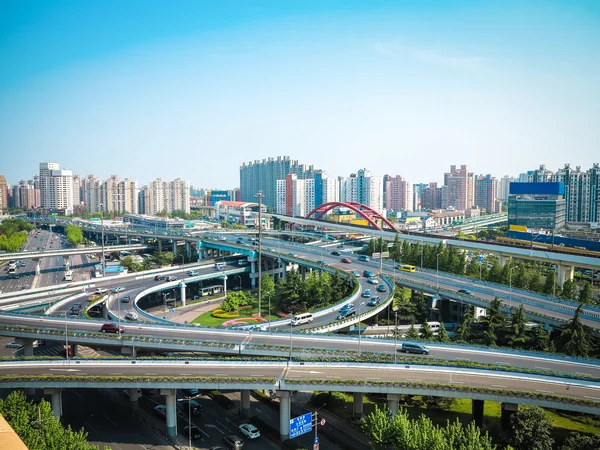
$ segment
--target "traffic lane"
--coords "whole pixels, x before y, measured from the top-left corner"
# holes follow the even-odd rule
[[[172,449],[172,446],[163,445],[162,442],[134,419],[130,410],[118,407],[113,402],[107,401],[105,391],[98,389],[66,389],[62,391],[63,422],[77,430],[83,427],[88,433],[88,442],[101,448],[108,446],[115,450],[168,449]]]
[[[493,372],[468,373],[459,369],[448,371],[445,367],[440,369],[406,365],[398,365],[387,367],[376,365],[369,367],[350,364],[327,366],[319,364],[287,366],[283,364],[220,364],[216,365],[203,363],[182,364],[171,360],[167,365],[138,363],[134,366],[104,362],[100,365],[93,365],[81,360],[77,365],[71,363],[66,366],[64,362],[54,362],[43,366],[29,363],[1,363],[4,376],[29,375],[50,375],[59,376],[63,374],[79,376],[171,376],[180,377],[193,376],[212,377],[216,376],[229,377],[246,377],[255,378],[266,377],[281,378],[289,381],[308,382],[324,379],[335,380],[359,380],[381,382],[421,382],[514,390],[518,391],[547,393],[577,398],[600,400],[600,383],[585,382],[586,384],[573,380],[546,378],[522,377],[517,374]]]
[[[573,373],[600,378],[600,365],[555,359],[548,355],[548,357],[531,355],[517,352],[506,353],[489,349],[472,349],[456,347],[436,347],[434,343],[430,343],[431,354],[422,358],[435,358],[505,365],[515,367],[555,371],[561,373]],[[290,335],[285,333],[251,332],[212,329],[199,329],[191,327],[154,327],[146,326],[142,323],[123,323],[125,335],[138,336],[150,336],[181,339],[182,337],[193,339],[234,343],[277,345],[284,347],[290,346]],[[292,344],[293,348],[331,349],[358,351],[359,338],[333,337],[320,338],[292,333]],[[362,351],[394,353],[394,348],[398,349],[404,340],[398,339],[394,347],[394,340],[372,339],[362,338],[360,343]],[[7,325],[39,326],[40,317],[14,316],[0,316],[0,323]],[[79,321],[74,319],[69,321],[69,331],[86,331],[99,332],[102,322]],[[64,320],[46,317],[46,328],[64,329]]]

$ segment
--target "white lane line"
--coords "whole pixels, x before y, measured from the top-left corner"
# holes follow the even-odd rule
[[[103,417],[108,421],[114,426],[118,426],[118,424],[107,416],[106,414],[103,414]]]
[[[584,397],[584,398],[596,400],[600,400],[600,398],[599,397],[585,396]]]
[[[145,375],[157,375],[157,373],[153,373],[149,372],[151,373],[145,373]]]
[[[382,378],[366,378],[366,380],[379,380]]]
[[[122,373],[120,372],[113,372],[109,373],[109,375],[122,375]]]
[[[578,375],[588,376],[592,376],[592,375],[588,373],[576,372],[574,373]]]
[[[508,363],[504,362],[494,362],[494,364],[501,365],[508,365]]]
[[[536,390],[536,392],[545,393],[554,393],[553,391],[543,390]]]
[[[497,385],[493,384],[490,386],[498,388],[507,388],[507,386],[503,385]]]
[[[327,378],[332,378],[337,379],[341,377],[337,376],[327,376]]]
[[[180,376],[191,376],[194,374],[188,373],[181,373]]]
[[[458,381],[452,381],[449,383],[454,384],[464,384],[464,382]]]
[[[216,373],[213,375],[218,376],[228,376],[228,374],[226,373]]]
[[[90,430],[94,431],[94,433],[98,434],[98,432],[86,421],[83,422],[86,424],[87,428],[92,429]]]
[[[545,367],[535,366],[535,369],[546,370],[552,370],[549,368]]]

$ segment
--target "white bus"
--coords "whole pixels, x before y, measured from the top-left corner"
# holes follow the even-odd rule
[[[73,279],[73,271],[71,270],[69,270],[65,272],[64,279],[66,281],[72,281]]]

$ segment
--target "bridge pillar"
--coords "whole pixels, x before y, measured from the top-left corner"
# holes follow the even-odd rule
[[[480,400],[472,399],[472,419],[479,428],[483,427],[484,409],[484,400]]]
[[[280,439],[282,442],[289,439],[290,431],[290,391],[277,391],[277,396],[280,401]]]
[[[397,414],[399,409],[399,405],[400,395],[398,394],[387,394],[387,405],[393,415]]]
[[[41,271],[40,259],[34,259],[32,260],[36,263],[36,267],[35,269],[36,275],[40,275]]]
[[[558,285],[562,287],[563,283],[568,280],[572,280],[574,275],[574,266],[559,264],[558,267],[558,281],[557,279]]]
[[[133,412],[137,411],[139,406],[139,389],[137,388],[129,388],[128,390],[128,394],[130,401],[130,407]]]
[[[108,308],[105,301],[102,305],[102,307],[101,314],[103,319],[109,319]]]
[[[192,252],[191,243],[190,241],[185,241],[185,252],[188,260],[191,261]]]
[[[502,430],[508,430],[510,423],[511,416],[518,411],[518,404],[510,403],[501,403],[501,426]]]
[[[77,356],[78,350],[78,344],[69,344],[69,345],[71,349],[71,356],[73,357]]]
[[[157,239],[158,251],[160,254],[162,251],[162,241],[159,239]]]
[[[186,306],[186,284],[183,282],[181,282],[179,286],[180,288],[180,296],[182,304],[182,306]]]
[[[34,345],[34,340],[32,339],[28,339],[22,338],[21,340],[23,344],[23,355],[26,356],[33,356],[34,352],[34,348],[33,343]]]
[[[256,285],[256,281],[257,263],[258,265],[257,261],[254,261],[250,263],[251,269],[251,276],[250,274],[251,282],[251,286],[253,289]]]
[[[177,255],[177,241],[175,240],[173,240],[172,245],[172,251],[174,255]]]
[[[353,395],[353,418],[358,419],[362,418],[363,414],[363,393],[359,392],[355,392]]]
[[[167,430],[170,437],[176,438],[177,434],[177,422],[176,399],[176,389],[161,389],[161,395],[165,395],[166,407],[166,418]]]
[[[242,390],[241,391],[241,414],[244,418],[248,418],[250,415],[250,390],[246,389]]]
[[[62,398],[61,389],[44,389],[44,395],[51,395],[51,406],[55,417],[60,418],[62,415]]]
[[[504,266],[510,259],[510,257],[506,255],[500,254],[498,255],[498,259],[500,266]]]

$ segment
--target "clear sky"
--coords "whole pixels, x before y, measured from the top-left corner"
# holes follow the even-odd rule
[[[165,179],[185,178],[198,187],[232,188],[238,185],[240,163],[284,154],[333,174],[346,176],[365,166],[375,175],[401,175],[413,182],[440,181],[451,164],[465,164],[477,174],[515,175],[543,164],[554,171],[567,162],[587,168],[600,160],[600,1],[568,0],[427,1],[228,0],[102,0],[48,1],[4,0],[0,2],[0,169],[10,184],[33,177],[42,161],[56,162],[82,176],[94,174],[104,179],[113,174],[139,181],[140,186],[157,177]]]

